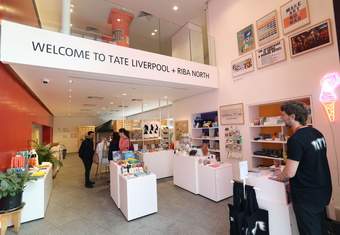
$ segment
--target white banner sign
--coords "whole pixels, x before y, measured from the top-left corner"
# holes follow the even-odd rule
[[[1,61],[7,63],[15,63],[53,68],[119,76],[192,85],[213,88],[218,88],[217,68],[215,67],[143,51],[114,45],[97,41],[82,38],[26,26],[6,21],[2,21],[1,28]]]

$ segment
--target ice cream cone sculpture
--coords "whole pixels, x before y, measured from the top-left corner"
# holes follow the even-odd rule
[[[335,102],[330,102],[326,103],[323,103],[323,105],[330,121],[333,122],[334,122],[335,118]]]
[[[325,75],[320,82],[321,86],[320,101],[323,105],[330,121],[333,122],[335,121],[335,117],[336,113],[335,112],[335,107],[337,99],[337,96],[335,91],[338,86],[340,86],[340,76],[336,73],[332,73]]]

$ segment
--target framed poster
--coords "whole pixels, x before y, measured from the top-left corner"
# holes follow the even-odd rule
[[[308,4],[307,0],[290,0],[290,1],[283,5],[282,5],[280,9],[281,13],[281,18],[283,29],[283,34],[287,34],[297,29],[310,23],[310,18]]]
[[[183,120],[181,121],[175,121],[175,140],[180,140],[183,134],[187,134],[189,131],[188,124],[188,120]]]
[[[255,42],[254,33],[253,24],[252,24],[237,32],[237,37],[238,45],[239,55],[242,55],[254,49],[255,49]]]
[[[219,109],[220,117],[220,121],[221,125],[243,125],[244,123],[244,118],[243,103],[237,103],[239,104],[235,104],[220,106]]]
[[[286,60],[286,53],[284,39],[275,42],[269,45],[263,47],[256,51],[257,68],[261,69],[262,68]]]
[[[327,46],[332,44],[332,37],[330,24],[330,20],[328,19],[301,31],[289,37],[289,41],[290,51],[291,57],[295,57],[302,54]]]
[[[232,67],[232,75],[234,78],[242,75],[246,73],[254,71],[254,62],[253,53],[251,53],[232,61],[231,65]]]
[[[340,11],[337,9],[340,9],[340,1],[336,0],[333,0],[334,15],[335,19],[335,24],[337,37],[338,45],[340,45]],[[340,46],[338,46],[339,61],[340,63]],[[339,183],[340,185],[340,182]]]
[[[256,21],[256,29],[257,33],[258,45],[261,46],[265,44],[270,42],[279,37],[278,17],[277,11],[275,10],[260,19]]]

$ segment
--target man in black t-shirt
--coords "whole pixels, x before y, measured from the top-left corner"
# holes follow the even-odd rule
[[[295,102],[290,102],[281,106],[282,118],[287,126],[292,129],[293,135],[288,139],[287,146],[287,152],[288,158],[284,169],[281,174],[277,176],[277,180],[284,181],[290,181],[293,206],[300,234],[301,235],[322,235],[327,234],[325,224],[326,214],[325,210],[330,201],[332,192],[331,176],[327,159],[327,155],[326,142],[324,137],[319,131],[314,128],[306,126],[306,120],[308,116],[308,112],[303,103]]]

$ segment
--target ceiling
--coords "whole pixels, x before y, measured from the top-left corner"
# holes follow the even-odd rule
[[[186,85],[182,85],[128,78],[110,76],[101,74],[92,74],[80,72],[53,69],[23,65],[11,64],[14,70],[51,111],[56,116],[95,116],[105,119],[118,119],[123,116],[127,116],[169,104],[177,100],[206,92],[211,89]],[[120,8],[132,13],[135,17],[130,27],[130,47],[162,54],[171,55],[171,36],[185,24],[189,22],[200,24],[206,0],[70,0],[74,6],[74,11],[71,16],[72,32],[85,32],[88,26],[98,29],[98,33],[111,35],[111,27],[107,22],[111,8]],[[62,0],[35,0],[42,28],[54,31],[60,31],[61,25],[61,6]],[[153,15],[148,17],[138,17],[142,10]],[[42,79],[48,79],[50,84],[44,85]],[[150,33],[157,29],[157,34],[152,37]],[[174,5],[179,7],[178,11],[171,10]],[[74,81],[70,85],[69,80]],[[123,93],[128,94],[123,97]]]
[[[111,35],[111,27],[107,22],[111,8],[118,8],[132,13],[135,17],[130,26],[130,47],[149,51],[167,55],[171,55],[171,36],[184,25],[189,22],[197,24],[202,24],[203,11],[206,0],[113,0],[70,0],[74,6],[74,10],[71,16],[72,30],[72,34],[85,35],[93,34],[86,30],[87,26],[96,29],[96,34],[102,34]],[[59,31],[61,19],[61,0],[35,0],[43,28]],[[138,17],[142,11],[152,14],[151,16]],[[179,7],[178,11],[171,10],[175,4]],[[158,31],[153,37],[151,34],[156,28]]]
[[[144,111],[152,109],[169,104],[177,100],[206,92],[212,89],[193,86],[176,84],[164,82],[151,81],[131,78],[110,76],[101,74],[93,74],[81,72],[54,69],[24,65],[12,64],[10,65],[23,80],[44,103],[55,116],[95,116],[106,119],[118,119],[124,116],[128,116],[142,111],[142,103]],[[43,79],[49,79],[48,85],[43,84]],[[72,80],[71,85],[68,80]],[[132,99],[137,99],[137,101],[132,101]],[[126,92],[126,95],[121,95]]]

